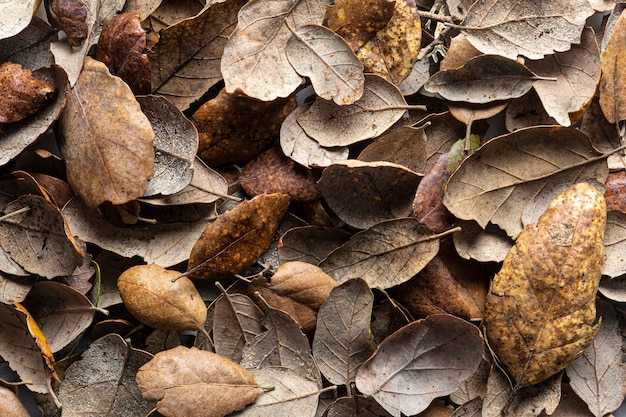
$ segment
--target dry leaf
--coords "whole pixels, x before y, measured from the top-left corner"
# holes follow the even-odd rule
[[[440,71],[457,69],[463,66],[471,59],[482,54],[472,46],[463,33],[460,33],[450,39],[450,45],[446,53],[444,58],[441,62],[439,67]],[[449,8],[450,6],[450,1],[447,1]],[[453,8],[450,8],[450,12],[452,12]]]
[[[74,190],[85,202],[88,206],[94,208],[107,201],[117,205],[126,203],[143,195],[145,191],[145,181],[153,174],[154,164],[154,152],[153,147],[154,133],[147,118],[142,112],[129,87],[118,78],[110,75],[106,66],[98,61],[87,58],[82,72],[77,82],[68,95],[67,104],[61,118],[62,133],[59,146],[67,167],[67,179]]]
[[[349,386],[354,380],[358,369],[372,353],[374,349],[370,333],[370,322],[374,297],[366,282],[360,279],[353,279],[345,282],[331,291],[325,303],[321,306],[318,317],[318,321],[312,345],[313,355],[322,373],[332,384]]]
[[[482,229],[475,221],[460,221],[461,231],[454,234],[453,239],[455,247],[460,256],[466,259],[474,259],[480,262],[502,262],[515,242],[502,230],[492,224],[488,224],[486,229]]]
[[[17,276],[9,275],[3,272],[0,272],[0,302],[6,304],[21,303],[26,297],[34,284],[36,277],[34,276]]]
[[[626,371],[624,367],[623,348],[624,339],[621,333],[620,321],[614,307],[610,303],[600,300],[598,304],[598,313],[602,318],[602,325],[595,339],[585,350],[582,356],[575,360],[566,370],[568,376],[570,380],[570,386],[577,395],[585,401],[594,416],[599,417],[604,416],[620,407],[626,396]]]
[[[319,265],[325,272],[340,282],[353,278],[363,278],[371,288],[389,288],[407,281],[416,274],[437,254],[439,247],[438,237],[421,225],[413,218],[401,218],[380,223],[368,229],[355,234],[347,243],[330,253]]]
[[[510,132],[521,129],[531,127],[542,125],[556,125],[559,123],[548,114],[541,103],[540,99],[535,90],[531,90],[524,96],[509,103],[505,113],[505,120],[506,130]]]
[[[4,417],[30,417],[30,414],[18,397],[12,390],[7,387],[0,385],[0,414]]]
[[[320,0],[282,0],[278,1],[256,0],[246,4],[239,12],[237,27],[226,43],[221,63],[221,71],[224,78],[226,91],[232,93],[238,90],[249,96],[265,101],[270,101],[280,97],[288,97],[302,83],[302,78],[291,65],[287,57],[286,46],[294,31],[305,25],[320,25],[323,20],[327,2]]]
[[[598,98],[596,96],[583,115],[579,129],[588,135],[592,140],[593,145],[601,152],[606,153],[612,151],[620,146],[621,142],[620,135],[616,125],[608,122],[604,116],[600,107]],[[624,151],[610,155],[607,160],[610,171],[623,170],[626,168],[626,161]]]
[[[190,348],[180,346],[169,350],[157,353],[154,358],[140,368],[137,373],[136,380],[144,398],[148,401],[157,401],[156,410],[166,417],[189,417],[201,415],[207,417],[221,417],[242,409],[257,398],[261,390],[253,376],[241,366],[212,352],[202,351],[194,347]]]
[[[409,169],[397,164],[385,162],[365,162],[350,159],[344,162],[335,163],[325,169],[319,181],[319,186],[325,201],[337,216],[349,225],[361,229],[371,227],[380,222],[410,215],[412,201],[419,182],[419,176]]]
[[[626,274],[626,257],[624,256],[626,244],[626,214],[620,211],[612,210],[607,212],[607,222],[604,239],[605,253],[605,262],[602,270],[602,274],[614,278],[621,276]]]
[[[345,146],[367,139],[379,136],[403,116],[407,105],[401,93],[394,85],[375,75],[367,74],[365,78],[364,92],[361,98],[353,104],[340,106],[330,101],[317,98],[310,108],[296,119],[307,134],[324,147]]]
[[[558,406],[551,415],[553,417],[593,417],[593,414],[588,409],[585,403],[574,393],[569,385],[564,383],[562,386],[561,398]],[[541,417],[547,417],[547,414],[543,413],[542,412]]]
[[[397,86],[404,96],[408,96],[416,94],[422,87],[430,77],[430,58],[423,58],[417,60],[407,77]]]
[[[484,53],[501,55],[515,60],[519,54],[532,59],[540,59],[549,54],[567,51],[573,43],[579,43],[581,33],[588,17],[595,13],[587,0],[544,2],[523,1],[521,4],[515,0],[477,0],[468,10],[464,19],[462,31],[475,48]]]
[[[496,224],[506,231],[509,236],[515,238],[522,230],[521,216],[526,205],[538,192],[553,185],[591,178],[603,183],[608,173],[605,159],[592,147],[587,136],[575,129],[556,127],[543,127],[539,126],[521,130],[495,138],[487,142],[465,160],[449,180],[444,197],[444,204],[458,219],[475,219],[483,228],[490,222]]]
[[[0,15],[2,18],[0,28],[0,39],[3,39],[11,37],[17,34],[27,27],[40,3],[35,0],[12,0],[0,4]]]
[[[360,396],[344,397],[340,397],[328,406],[323,416],[328,417],[392,417],[383,407],[381,407],[373,397],[365,397],[358,395]]]
[[[117,415],[121,416],[140,415],[147,415],[155,404],[144,401],[134,378],[138,369],[150,359],[150,355],[143,351],[131,348],[118,334],[109,334],[91,343],[82,355],[82,359],[73,363],[67,370],[59,389],[59,399],[63,405],[63,417],[78,417],[88,415]]]
[[[204,325],[207,313],[205,303],[191,280],[181,275],[178,271],[167,270],[157,265],[151,264],[134,266],[123,272],[119,277],[117,283],[120,294],[125,306],[138,320],[147,325],[162,330],[196,330]]]
[[[296,29],[286,45],[286,52],[289,62],[296,71],[301,75],[309,78],[316,94],[326,100],[332,100],[339,105],[351,104],[362,97],[364,83],[363,66],[349,46],[340,36],[326,27],[315,25],[307,25]]]
[[[4,39],[0,39],[0,62],[13,62],[21,65],[25,68],[32,70],[51,66],[54,62],[54,58],[50,50],[50,43],[58,39],[58,31],[53,28],[46,22],[35,16],[27,27],[14,36]],[[5,25],[1,25],[3,30]]]
[[[51,99],[56,89],[55,86],[37,78],[32,75],[31,71],[23,69],[21,65],[10,62],[5,62],[0,67],[0,104],[0,123],[11,123],[19,121],[34,114]]]
[[[67,37],[68,42],[71,47],[78,47],[84,42],[88,35],[89,29],[87,21],[88,10],[83,1],[77,0],[49,0],[45,2],[47,15],[49,20],[53,26],[58,28],[64,31]]]
[[[315,265],[322,261],[332,251],[343,244],[350,238],[351,234],[341,229],[329,228],[323,228],[312,226],[305,226],[291,229],[281,236],[278,246],[278,255],[281,264],[291,261],[297,261],[306,262]]]
[[[455,391],[463,380],[471,376],[479,366],[483,349],[483,341],[478,328],[456,317],[444,314],[431,316],[424,320],[409,324],[391,335],[380,344],[374,354],[359,370],[356,377],[356,386],[363,393],[376,399],[391,415],[398,416],[402,413],[413,415],[425,410],[436,397],[445,396]]]
[[[600,104],[603,114],[610,123],[620,122],[626,118],[626,109],[624,106],[625,93],[623,89],[625,84],[624,75],[623,55],[621,49],[626,37],[626,14],[622,13],[616,23],[606,48],[602,54],[601,59],[601,67],[602,73],[599,86]]]
[[[511,376],[516,385],[525,386],[536,384],[557,373],[583,353],[584,348],[592,342],[599,328],[595,321],[595,299],[604,258],[603,240],[606,216],[604,197],[598,189],[588,183],[578,183],[555,198],[536,224],[527,226],[517,240],[516,244],[504,261],[502,268],[495,278],[487,298],[486,311],[487,334],[490,346]]]
[[[208,225],[193,247],[189,258],[188,271],[189,275],[199,278],[218,280],[235,274],[254,263],[268,248],[280,221],[287,211],[289,200],[289,196],[285,194],[263,194],[240,204],[230,211],[221,215],[212,223]]]

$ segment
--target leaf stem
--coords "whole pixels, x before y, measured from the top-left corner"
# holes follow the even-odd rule
[[[19,214],[21,214],[30,211],[30,207],[22,207],[22,208],[2,216],[0,216],[0,222]]]

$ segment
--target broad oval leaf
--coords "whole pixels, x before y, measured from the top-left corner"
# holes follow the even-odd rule
[[[371,138],[377,137],[384,132],[403,116],[406,111],[407,104],[402,94],[394,85],[375,75],[367,74],[365,78],[364,90],[361,98],[353,104],[340,106],[333,102],[317,98],[310,108],[296,119],[307,134],[323,146],[329,147],[338,146],[345,146]]]
[[[136,380],[144,398],[149,401],[157,401],[156,410],[166,417],[183,417],[204,415],[209,416],[225,416],[235,411],[242,409],[257,398],[261,390],[253,376],[244,367],[214,353],[197,349],[179,346],[175,348],[157,353],[154,358],[140,368],[137,373]]]
[[[515,245],[505,259],[501,270],[495,277],[488,295],[485,310],[485,319],[489,344],[515,382],[522,386],[532,385],[542,381],[561,370],[583,353],[584,348],[592,342],[599,328],[599,324],[593,324],[596,319],[595,302],[604,256],[603,240],[606,217],[606,208],[603,193],[589,183],[579,183],[569,188],[554,199],[536,224],[528,225],[520,235]]]
[[[61,116],[61,135],[59,147],[66,163],[68,182],[89,207],[94,208],[107,201],[117,205],[126,203],[143,195],[145,191],[145,182],[154,172],[154,133],[148,119],[141,111],[140,106],[129,87],[120,79],[109,74],[105,64],[87,57],[80,77],[68,94],[67,105]]]
[[[355,382],[358,389],[365,394],[374,397],[391,415],[398,416],[402,413],[408,415],[414,415],[424,411],[436,397],[445,396],[455,391],[461,383],[476,371],[481,361],[484,343],[479,330],[476,326],[454,316],[441,314],[432,316],[405,326],[388,337],[380,344],[373,356],[364,363],[357,373]]]
[[[286,48],[287,57],[292,66],[300,75],[309,77],[316,94],[326,100],[332,100],[339,105],[352,104],[362,96],[364,83],[363,66],[349,46],[339,35],[324,26],[312,25],[306,25],[297,29],[287,43]]]
[[[371,288],[388,288],[407,281],[416,274],[437,254],[439,247],[438,237],[421,225],[413,218],[402,218],[377,224],[369,229],[357,233],[346,243],[332,252],[319,265],[324,271],[340,282],[344,282],[352,278],[363,278]]]
[[[561,183],[573,182],[592,178],[604,184],[608,171],[606,159],[593,148],[587,136],[578,129],[544,126],[524,129],[490,140],[469,156],[453,174],[448,182],[444,198],[444,204],[456,217],[466,220],[475,219],[484,229],[489,221],[496,224],[506,231],[509,236],[515,238],[523,228],[521,218],[526,205],[542,190]]]
[[[562,0],[546,2],[525,1],[521,4],[515,0],[478,0],[472,4],[465,16],[462,30],[474,47],[485,53],[501,55],[515,60],[519,54],[531,59],[541,59],[546,55],[569,50],[572,43],[579,43],[581,34],[587,18],[595,13],[587,0]]]
[[[370,322],[374,297],[366,282],[360,279],[353,279],[345,282],[331,291],[326,301],[320,309],[318,316],[318,322],[312,346],[313,355],[323,375],[333,384],[349,386],[354,380],[357,370],[373,351],[373,344],[370,335]]]

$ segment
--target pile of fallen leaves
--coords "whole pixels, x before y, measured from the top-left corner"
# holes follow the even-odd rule
[[[28,416],[15,393],[31,391],[44,416],[248,416],[603,416],[619,408],[626,394],[623,304],[626,300],[626,163],[624,158],[626,107],[626,5],[606,0],[531,1],[527,0],[223,0],[215,2],[143,0],[11,0],[0,4],[0,359],[0,415]]]

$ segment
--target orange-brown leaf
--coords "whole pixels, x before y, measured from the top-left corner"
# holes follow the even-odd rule
[[[56,90],[54,86],[33,76],[30,70],[23,69],[21,65],[9,62],[5,62],[0,67],[0,123],[12,123],[23,119],[37,112],[53,94]]]

